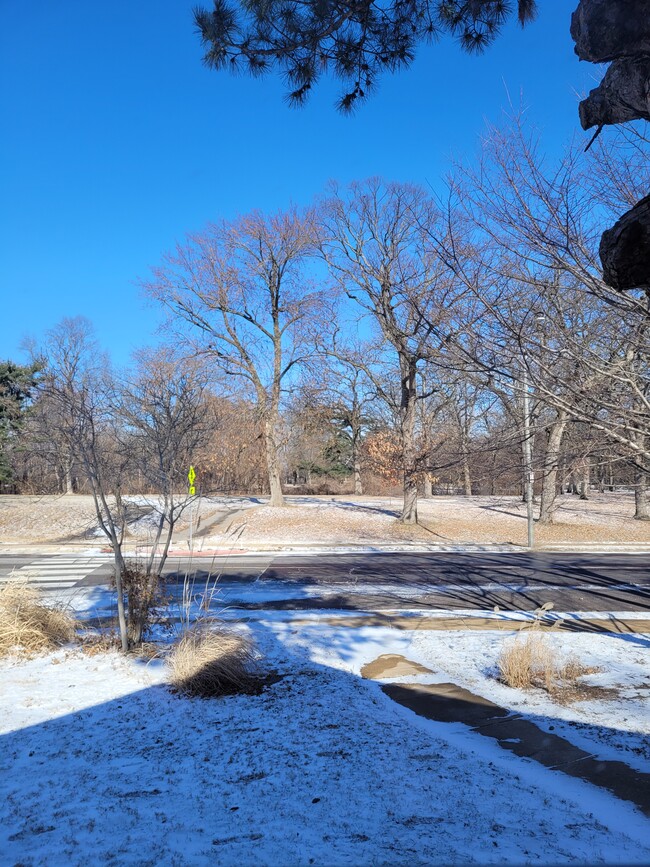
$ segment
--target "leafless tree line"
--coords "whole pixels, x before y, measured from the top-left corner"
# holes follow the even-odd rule
[[[56,457],[59,486],[70,491],[76,482],[95,493],[98,469],[114,478],[113,493],[140,486],[166,495],[160,539],[171,526],[189,463],[198,465],[203,490],[268,491],[272,505],[283,505],[284,490],[402,490],[402,522],[417,522],[417,500],[436,491],[510,493],[522,487],[524,429],[533,449],[540,522],[552,523],[556,494],[567,487],[586,497],[592,482],[603,488],[625,483],[636,490],[636,517],[647,518],[646,479],[650,469],[648,343],[648,296],[641,291],[615,292],[602,281],[597,253],[601,229],[624,202],[635,200],[648,181],[647,141],[635,130],[623,130],[613,142],[600,139],[587,155],[573,146],[555,160],[545,157],[534,135],[517,115],[504,127],[487,130],[477,163],[455,166],[442,197],[418,187],[372,179],[342,189],[332,184],[312,207],[268,215],[256,212],[189,236],[154,269],[144,288],[167,310],[167,355],[142,357],[118,389],[98,373],[45,359],[46,373],[31,421],[33,467],[39,417],[52,435],[41,440]],[[124,522],[105,530],[115,547]],[[51,345],[50,356],[63,358],[61,346]],[[82,431],[77,418],[92,419]]]

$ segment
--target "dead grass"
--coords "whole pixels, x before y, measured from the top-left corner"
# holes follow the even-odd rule
[[[47,651],[63,645],[73,640],[75,636],[75,621],[68,611],[58,607],[52,607],[42,604],[38,590],[20,581],[9,581],[0,590],[0,656],[5,656],[16,651],[31,654]]]
[[[557,655],[545,636],[537,632],[530,632],[523,638],[519,636],[502,650],[497,663],[500,682],[517,689],[539,688],[544,690],[556,700],[564,702],[609,697],[614,691],[580,682],[585,675],[600,672],[599,668],[586,666],[575,657],[562,661],[558,660]]]
[[[119,636],[115,630],[105,632],[84,632],[80,637],[80,649],[86,656],[92,656],[121,650],[121,644]]]
[[[291,497],[287,509],[273,509],[266,506],[244,510],[237,516],[228,518],[228,513],[242,505],[242,498],[204,498],[193,520],[202,522],[201,541],[202,546],[294,545],[300,543],[320,542],[330,544],[417,543],[526,543],[525,505],[516,496],[439,496],[419,501],[420,526],[406,527],[396,522],[401,508],[400,497],[346,496],[333,498]],[[559,496],[555,525],[536,527],[537,543],[541,546],[558,543],[650,543],[650,522],[634,520],[634,495],[629,492],[592,493],[586,502],[568,494]],[[42,496],[0,495],[0,535],[4,541],[39,542],[61,542],[93,538],[98,546],[106,543],[104,537],[97,534],[96,519],[91,497],[85,495],[65,496]],[[129,534],[145,543],[151,536],[151,516],[137,517],[147,507],[132,503]],[[187,545],[187,514],[176,526],[176,543]]]
[[[256,672],[258,655],[254,644],[249,638],[234,630],[223,625],[211,626],[204,625],[187,631],[175,646],[168,659],[171,685],[178,691],[190,696],[210,697],[254,691],[260,680]]]

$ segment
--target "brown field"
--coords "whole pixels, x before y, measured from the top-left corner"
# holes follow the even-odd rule
[[[477,497],[441,496],[419,502],[420,526],[404,527],[398,521],[400,502],[396,497],[288,497],[286,508],[274,509],[264,504],[264,498],[226,497],[203,498],[192,506],[195,545],[203,548],[228,546],[246,548],[316,544],[343,545],[490,543],[526,545],[525,507],[516,497]],[[4,543],[51,544],[81,543],[97,547],[105,542],[98,532],[91,497],[75,496],[0,496],[0,541]],[[607,543],[650,544],[650,522],[635,521],[633,495],[626,493],[594,493],[586,502],[568,494],[560,497],[555,525],[535,528],[538,545]],[[155,515],[155,498],[133,498],[127,542],[145,544],[151,537],[152,519]],[[174,543],[187,545],[189,512],[178,524]]]

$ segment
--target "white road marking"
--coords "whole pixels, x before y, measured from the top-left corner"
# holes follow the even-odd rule
[[[24,580],[29,584],[50,590],[65,589],[71,588],[93,571],[108,561],[102,557],[79,557],[71,558],[51,557],[34,561],[19,568],[10,573],[0,577],[0,582],[6,582],[12,580]]]

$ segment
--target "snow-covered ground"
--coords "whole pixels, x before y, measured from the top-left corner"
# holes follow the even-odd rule
[[[267,506],[267,497],[198,497],[179,519],[174,541],[183,551],[187,548],[191,517],[194,549],[287,547],[314,544],[336,546],[344,545],[393,546],[417,544],[438,546],[476,544],[526,545],[527,538],[525,508],[518,497],[440,496],[419,502],[420,526],[406,527],[398,523],[401,500],[388,497],[287,497],[287,507],[277,509]],[[103,541],[90,496],[0,496],[0,542],[31,544],[65,544],[87,540],[99,545]],[[650,544],[650,524],[634,520],[634,495],[622,492],[599,494],[594,492],[586,502],[568,494],[559,497],[555,526],[536,528],[538,545],[554,544],[614,543],[627,545]],[[131,496],[125,498],[132,508],[127,545],[146,545],[151,542],[159,515],[157,497]]]
[[[399,497],[331,497],[333,498],[288,497],[286,507],[280,509],[262,505],[247,511],[205,539],[205,544],[223,544],[228,533],[237,532],[241,546],[288,545],[313,542],[338,545],[352,542],[366,544],[396,544],[407,542],[436,545],[478,543],[527,544],[526,515],[525,506],[518,497],[461,496],[437,496],[431,499],[420,499],[418,505],[419,526],[406,527],[396,522],[402,508]],[[625,544],[650,542],[650,526],[633,519],[634,499],[632,494],[618,493],[594,494],[587,501],[568,495],[559,496],[555,525],[535,528],[538,544],[575,544],[608,542]]]
[[[402,631],[380,627],[349,628],[328,625],[322,615],[292,616],[284,612],[241,625],[253,632],[269,666],[284,676],[260,695],[197,701],[169,693],[162,661],[146,663],[111,653],[88,657],[73,649],[30,660],[0,663],[0,860],[5,864],[45,865],[103,863],[119,865],[267,864],[570,863],[648,863],[650,859],[650,820],[626,803],[601,790],[500,750],[496,743],[461,726],[429,722],[393,703],[375,683],[360,679],[361,666],[382,654],[397,653],[422,663],[434,672],[415,679],[453,680],[506,706],[533,713],[535,719],[604,758],[618,757],[647,771],[647,760],[634,749],[650,731],[648,696],[649,637],[553,634],[558,650],[601,665],[608,674],[602,681],[622,688],[621,698],[589,707],[556,705],[544,694],[525,696],[495,683],[490,674],[508,631],[482,633]]]

